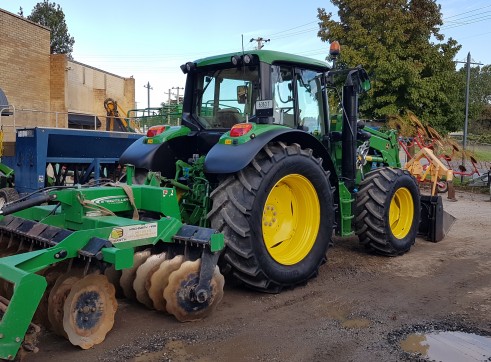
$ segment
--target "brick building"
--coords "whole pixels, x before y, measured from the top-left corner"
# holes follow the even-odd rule
[[[135,89],[135,82],[133,78],[125,78],[75,61],[62,54],[50,55],[50,33],[49,29],[10,12],[0,9],[0,88],[11,106],[9,111],[16,116],[5,117],[5,111],[0,119],[5,141],[9,143],[15,141],[14,121],[16,127],[34,126],[91,128],[95,122],[101,129],[105,129],[104,118],[105,112],[104,103],[105,98],[114,98],[123,109],[134,109]],[[96,120],[93,116],[99,116],[102,123]],[[6,147],[4,155],[9,153]]]

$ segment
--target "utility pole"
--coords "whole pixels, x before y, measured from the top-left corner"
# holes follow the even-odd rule
[[[149,82],[146,83],[148,84],[143,86],[146,88],[147,88],[147,92],[148,108],[148,116],[150,116],[150,90],[153,90],[153,88],[151,87]]]
[[[172,89],[176,89],[177,91],[177,100],[176,104],[178,105],[180,104],[179,91],[181,88],[182,90],[185,88],[181,87],[172,87]]]
[[[470,65],[484,65],[480,63],[471,62],[471,55],[469,51],[466,62],[457,61],[457,63],[466,63],[466,82],[465,105],[465,116],[463,136],[463,146],[462,161],[462,165],[464,162],[465,152],[467,144],[468,119],[469,107],[469,98],[470,76]],[[463,181],[463,176],[461,176],[461,181]]]
[[[167,112],[167,122],[170,123],[170,118],[171,100],[171,95],[173,95],[173,92],[172,94],[171,89],[168,89],[168,92],[165,92],[163,93],[168,95],[168,97],[167,108],[164,107],[164,111]]]
[[[172,95],[171,89],[168,89],[168,92],[165,92],[163,93],[168,95],[168,100],[167,105],[170,105],[171,99],[171,93]]]
[[[265,43],[270,41],[270,39],[265,39],[261,37],[259,37],[255,39],[254,38],[250,39],[250,42],[256,41],[257,43],[256,51],[257,50],[259,50],[263,48],[263,42]]]

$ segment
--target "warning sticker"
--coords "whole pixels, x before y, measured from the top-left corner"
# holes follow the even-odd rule
[[[112,243],[122,242],[136,240],[149,238],[157,236],[157,223],[148,223],[150,224],[134,225],[121,227],[117,227],[113,228],[110,234],[109,239]]]

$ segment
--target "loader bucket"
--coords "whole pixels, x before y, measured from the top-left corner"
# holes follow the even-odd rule
[[[421,195],[421,213],[418,234],[425,237],[426,240],[433,242],[440,242],[446,235],[455,221],[456,218],[444,210],[441,196],[433,196]]]

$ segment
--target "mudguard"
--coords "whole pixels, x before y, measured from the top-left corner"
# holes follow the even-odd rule
[[[323,158],[323,165],[326,170],[334,171],[334,166],[330,157],[325,147],[313,136],[305,131],[282,127],[259,135],[246,143],[234,145],[235,144],[217,144],[211,148],[206,157],[204,167],[206,173],[224,174],[228,174],[237,172],[245,168],[254,158],[259,151],[268,143],[272,141],[282,141],[286,143],[298,143],[304,148],[311,148],[317,156]],[[335,172],[331,172],[331,184],[337,184],[337,178]]]
[[[192,132],[188,127],[178,126],[161,126],[166,128],[163,132],[153,137],[141,137],[127,148],[119,158],[119,163],[123,166],[127,164],[131,164],[137,169],[141,169],[161,172],[164,177],[175,177],[175,160],[177,156],[181,156],[185,158],[190,157],[192,151],[189,146],[189,140],[187,136]]]
[[[174,160],[174,153],[167,142],[154,144],[144,143],[145,137],[141,137],[126,149],[119,159],[119,163],[122,165],[130,164],[135,166],[135,168],[156,171],[160,171],[164,176],[171,177],[175,174],[175,166],[174,162],[162,162],[162,160]]]

